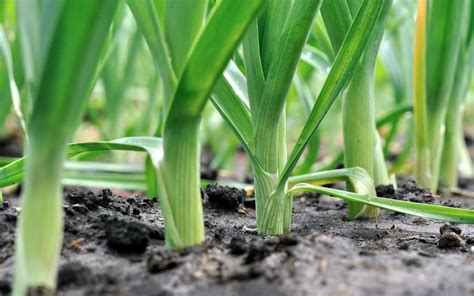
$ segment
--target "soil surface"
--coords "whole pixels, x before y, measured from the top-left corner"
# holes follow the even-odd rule
[[[346,203],[329,197],[312,194],[305,194],[295,198],[292,232],[280,237],[262,237],[256,234],[254,202],[241,190],[211,186],[204,193],[206,241],[203,245],[180,251],[167,251],[164,246],[163,221],[158,202],[138,196],[116,196],[109,190],[95,191],[67,190],[64,198],[65,220],[65,233],[58,282],[59,295],[324,295],[474,295],[474,226],[455,225],[384,211],[376,221],[348,221],[346,217]],[[9,295],[12,278],[14,233],[18,212],[7,200],[0,207],[0,294]],[[378,188],[379,193],[395,198],[440,204],[449,201],[418,188],[413,183],[405,181],[398,189]],[[474,200],[463,197],[451,197],[451,205],[473,208]]]

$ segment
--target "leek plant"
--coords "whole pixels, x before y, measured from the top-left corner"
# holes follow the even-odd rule
[[[292,201],[288,196],[287,183],[292,172],[305,147],[320,124],[325,115],[350,78],[366,47],[373,31],[383,30],[385,14],[391,2],[387,1],[364,1],[361,6],[341,44],[331,69],[293,150],[287,160],[286,154],[285,125],[285,101],[301,53],[320,3],[316,1],[269,1],[265,12],[258,21],[253,23],[243,42],[244,64],[249,97],[242,98],[236,86],[244,84],[234,82],[242,80],[235,69],[230,69],[235,81],[221,80],[213,94],[213,103],[238,136],[252,163],[255,183],[257,229],[261,234],[276,235],[290,230]]]
[[[465,86],[463,80],[467,76],[462,66],[469,63],[470,48],[472,41],[472,5],[471,1],[428,1],[420,0],[418,8],[418,14],[414,56],[414,104],[416,135],[416,179],[423,186],[428,187],[431,191],[436,192],[440,183],[450,186],[454,186],[456,181],[457,150],[460,133],[457,129],[461,128],[456,121],[461,115],[462,90]],[[443,171],[443,179],[440,180],[440,171]],[[465,69],[470,69],[468,64]]]
[[[21,203],[21,214],[19,219],[16,239],[14,295],[24,295],[36,289],[44,289],[50,293],[56,288],[57,269],[62,241],[63,219],[61,181],[63,162],[66,155],[66,146],[80,122],[82,111],[85,107],[99,60],[117,4],[117,1],[102,1],[86,0],[84,1],[56,1],[51,5],[38,1],[28,2],[28,7],[23,0],[17,2],[17,12],[23,49],[23,58],[26,68],[30,70],[29,82],[36,87],[32,90],[33,107],[28,127],[29,140],[26,149],[27,161]],[[38,34],[26,34],[38,30]],[[39,40],[40,33],[45,37]],[[49,173],[43,173],[46,167]]]
[[[163,107],[164,119],[159,133],[163,139],[163,158],[159,163],[153,162],[154,167],[162,166],[162,174],[156,174],[159,187],[159,196],[165,220],[166,245],[170,248],[180,248],[201,243],[204,239],[204,228],[200,189],[200,140],[199,131],[202,111],[215,83],[222,73],[246,29],[258,14],[265,1],[239,1],[225,0],[215,3],[208,14],[207,0],[187,1],[155,1],[129,0],[128,4],[142,32],[154,58],[163,81],[164,97]]]
[[[373,86],[373,81],[375,62],[385,27],[386,21],[391,3],[386,1],[381,12],[378,25],[371,35],[364,53],[355,69],[351,82],[344,97],[343,104],[344,162],[346,167],[362,167],[374,179],[375,185],[386,184],[390,183],[380,140],[376,127],[375,114],[375,102]],[[351,1],[342,0],[338,1],[325,1],[322,7],[322,14],[335,51],[338,51],[355,14],[360,6],[361,1]],[[359,216],[366,217],[374,217],[378,215],[378,209],[349,202],[349,217],[354,218]],[[349,183],[348,190],[353,191]]]
[[[470,79],[471,79],[474,66],[474,44],[473,40],[474,28],[474,4],[470,2],[471,7],[470,26],[464,28],[465,32],[462,32],[457,61],[452,88],[450,94],[445,124],[446,128],[441,161],[440,178],[440,185],[448,187],[457,187],[458,176],[472,177],[474,174],[473,164],[468,153],[464,137],[462,120],[463,116],[464,104],[467,95]]]

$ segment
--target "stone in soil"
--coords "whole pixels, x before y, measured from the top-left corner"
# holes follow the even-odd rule
[[[465,241],[457,234],[453,232],[444,232],[446,233],[442,234],[438,242],[438,247],[442,249],[456,248],[460,248],[465,246]]]

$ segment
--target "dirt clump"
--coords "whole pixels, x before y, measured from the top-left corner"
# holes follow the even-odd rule
[[[445,233],[453,232],[457,234],[457,235],[461,235],[462,231],[462,229],[456,226],[451,224],[445,223],[440,228],[440,233],[441,235]]]
[[[105,231],[107,243],[107,246],[116,251],[123,253],[142,253],[145,251],[149,241],[149,234],[145,225],[135,221],[127,221],[115,218],[111,218],[106,222]]]
[[[391,185],[380,185],[376,187],[377,196],[382,197],[413,202],[421,203],[425,203],[432,204],[435,200],[433,194],[428,190],[417,185],[415,181],[411,179],[401,180],[400,181],[396,189]]]
[[[149,273],[153,274],[158,273],[175,268],[180,264],[180,257],[179,253],[165,250],[161,249],[157,249],[152,251],[148,256],[146,260],[146,266]]]
[[[230,210],[237,209],[243,202],[246,195],[245,190],[226,186],[222,186],[215,184],[211,184],[206,187],[205,193],[207,196],[210,204],[223,209]]]

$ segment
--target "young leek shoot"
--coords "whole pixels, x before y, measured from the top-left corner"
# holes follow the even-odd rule
[[[62,242],[63,220],[61,180],[63,164],[66,153],[66,146],[80,122],[82,111],[85,107],[99,59],[117,3],[116,1],[105,1],[85,0],[80,2],[76,1],[58,1],[54,7],[48,7],[56,17],[56,22],[49,27],[51,38],[42,40],[41,47],[44,51],[39,58],[42,71],[41,78],[35,75],[35,83],[38,87],[35,93],[33,110],[29,121],[26,170],[21,202],[21,214],[19,219],[16,239],[14,295],[25,295],[32,289],[46,289],[51,295],[56,287],[57,269]],[[37,17],[44,16],[44,7],[23,7]],[[20,9],[18,22],[28,22],[24,15]],[[29,36],[23,36],[26,41]]]
[[[465,33],[472,31],[468,27],[470,23],[470,8],[471,2],[462,0],[453,2],[441,1],[427,1],[423,0],[419,2],[414,58],[414,101],[416,136],[416,179],[421,185],[430,188],[431,192],[436,192],[439,184],[440,170],[446,131],[446,119],[450,122],[450,130],[455,129],[452,115],[447,118],[449,103],[453,88],[458,58],[466,41]],[[454,102],[452,107],[458,115],[460,111],[459,103]],[[446,163],[452,163],[447,160],[452,152],[446,152]],[[447,149],[453,148],[448,145]]]
[[[155,169],[159,165],[163,165],[163,177],[158,180],[161,205],[169,203],[170,211],[164,211],[166,243],[169,248],[180,248],[201,243],[204,239],[204,228],[200,187],[200,167],[199,163],[200,151],[199,125],[203,108],[214,86],[247,28],[257,15],[265,1],[261,0],[255,1],[248,0],[237,2],[230,0],[224,0],[216,3],[206,17],[207,1],[202,0],[190,1],[181,1],[169,0],[162,3],[162,7],[151,1],[129,0],[128,3],[147,42],[163,79],[165,100],[163,108],[166,115],[160,133],[163,137],[164,158],[161,163],[154,163]]]
[[[376,129],[375,114],[375,102],[373,86],[373,74],[377,55],[391,3],[387,2],[380,14],[380,19],[370,38],[364,54],[356,67],[352,80],[344,97],[343,106],[344,157],[345,167],[360,167],[366,170],[370,176],[374,179],[375,185],[388,184],[389,180],[379,136]],[[335,51],[339,50],[342,40],[353,18],[353,14],[360,8],[360,1],[351,1],[341,0],[325,2],[323,6],[322,11]],[[378,215],[377,209],[350,202],[348,209],[349,217],[353,219],[359,217],[374,217]],[[348,189],[352,191],[351,185],[348,183]]]

